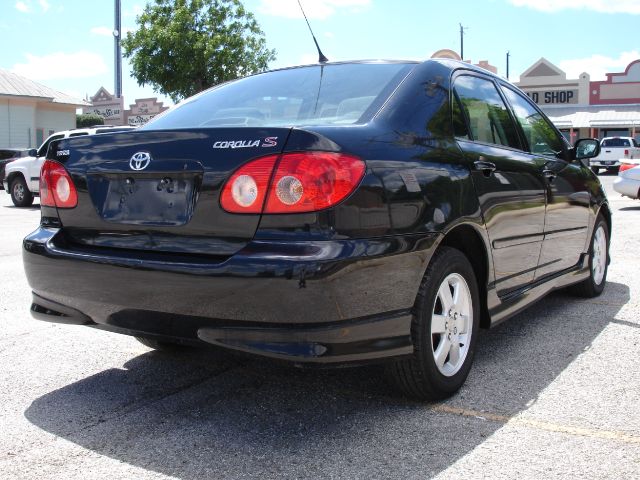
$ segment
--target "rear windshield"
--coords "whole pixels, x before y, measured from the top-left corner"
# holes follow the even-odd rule
[[[630,147],[631,145],[629,140],[628,139],[618,138],[611,138],[613,139],[609,139],[603,140],[601,147]]]
[[[371,64],[341,64],[303,67],[263,73],[221,85],[188,99],[153,119],[141,129],[162,129],[212,127],[332,125],[352,124],[367,120],[382,105],[384,101],[412,68],[415,64],[395,63],[375,63]]]

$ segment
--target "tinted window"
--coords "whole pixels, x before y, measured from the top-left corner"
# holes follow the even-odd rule
[[[545,119],[533,106],[525,97],[510,89],[502,87],[503,91],[512,107],[516,117],[524,132],[524,134],[529,146],[529,151],[536,154],[554,156],[563,151],[563,143],[560,137],[556,132],[552,124]]]
[[[79,132],[77,133],[73,133],[69,134],[69,137],[76,137],[81,136],[88,135],[88,132]]]
[[[473,140],[481,142],[520,148],[515,128],[505,104],[493,82],[481,78],[469,76],[460,76],[455,80],[454,91],[461,104],[463,113],[469,125],[471,135]]]
[[[302,67],[265,73],[234,81],[206,91],[181,103],[162,114],[157,116],[141,129],[160,129],[228,126],[291,126],[329,124],[355,124],[377,99],[379,105],[414,65],[404,64],[341,64],[335,65]]]
[[[628,139],[616,138],[610,138],[612,139],[607,139],[602,142],[601,146],[604,147],[631,147],[630,142]]]

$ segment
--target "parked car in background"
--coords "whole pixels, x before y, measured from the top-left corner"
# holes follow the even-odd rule
[[[7,163],[11,162],[20,158],[25,157],[29,155],[29,149],[11,148],[0,148],[0,189],[4,189],[3,180],[5,176],[5,167]]]
[[[33,292],[32,315],[43,320],[94,327],[139,337],[145,345],[161,349],[184,344],[212,345],[301,364],[340,365],[385,360],[393,379],[405,394],[420,398],[442,398],[456,393],[469,373],[480,328],[494,326],[556,289],[571,286],[578,295],[593,297],[604,291],[612,217],[603,188],[589,168],[588,159],[599,154],[599,140],[583,138],[571,146],[528,96],[504,79],[466,63],[440,59],[423,62],[348,62],[306,66],[267,72],[226,83],[182,102],[134,132],[53,141],[42,169],[41,226],[23,240],[24,267]]]
[[[623,159],[640,159],[640,146],[634,138],[630,137],[606,137],[601,140],[601,150],[599,155],[590,161],[590,166],[596,175],[602,167],[610,171],[618,171]]]
[[[640,159],[636,161],[628,163],[623,163],[618,174],[618,178],[614,181],[613,186],[614,190],[624,196],[634,199],[640,198]]]
[[[32,205],[34,198],[39,196],[39,189],[40,171],[46,155],[48,148],[52,141],[62,139],[96,134],[113,133],[131,130],[135,127],[123,126],[119,127],[105,126],[99,126],[90,128],[76,129],[58,132],[48,137],[38,149],[28,150],[28,155],[12,162],[6,166],[3,182],[3,187],[11,197],[15,207],[26,207]]]

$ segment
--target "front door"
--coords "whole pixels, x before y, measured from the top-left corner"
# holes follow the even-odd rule
[[[591,174],[585,167],[568,161],[566,144],[559,133],[526,97],[503,84],[502,89],[513,110],[526,140],[530,158],[542,165],[542,172],[546,180],[547,196],[547,204],[543,243],[538,268],[535,275],[536,279],[576,266],[582,253],[587,250],[587,233],[590,214],[590,194],[586,188]]]

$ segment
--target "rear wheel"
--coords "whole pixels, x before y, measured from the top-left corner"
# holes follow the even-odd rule
[[[598,175],[599,172],[599,168],[597,167],[591,167],[592,172],[597,175]]]
[[[441,247],[435,254],[427,270],[417,297],[411,332],[415,352],[411,358],[395,362],[389,368],[393,380],[402,392],[411,397],[422,399],[441,399],[452,395],[462,386],[471,368],[479,322],[479,298],[477,282],[473,269],[467,258],[459,250],[449,247]]]
[[[607,223],[600,213],[596,220],[589,250],[589,266],[590,276],[582,282],[571,287],[570,291],[575,294],[587,298],[599,296],[605,288],[608,266],[609,233]]]
[[[27,207],[33,205],[33,195],[29,190],[27,185],[22,175],[14,178],[11,182],[10,187],[10,192],[12,201],[16,207]]]

